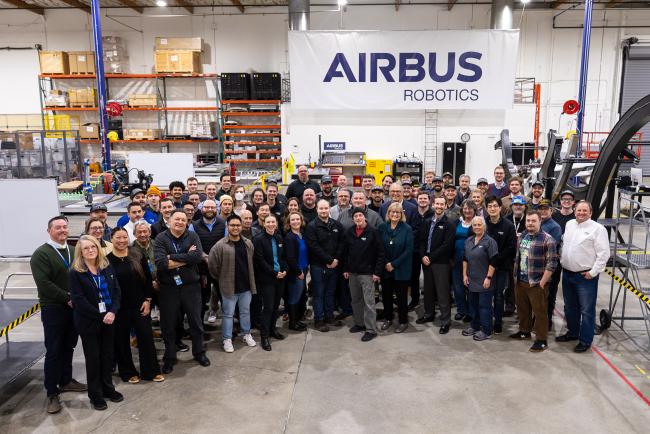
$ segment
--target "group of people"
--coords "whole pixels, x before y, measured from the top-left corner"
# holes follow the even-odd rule
[[[60,392],[86,390],[94,409],[107,409],[106,399],[119,403],[123,398],[111,382],[114,369],[125,383],[160,382],[173,371],[178,351],[190,351],[183,338],[191,338],[193,358],[202,366],[211,365],[205,351],[205,324],[215,327],[220,309],[221,344],[226,354],[234,352],[236,334],[247,347],[258,345],[250,330],[259,329],[262,349],[272,351],[272,341],[286,339],[277,327],[282,303],[290,331],[304,332],[311,306],[314,329],[325,333],[351,316],[349,332],[361,334],[361,342],[372,341],[382,332],[404,333],[409,327],[409,312],[423,305],[415,324],[433,323],[439,310],[439,334],[447,334],[456,320],[462,327],[462,334],[481,342],[503,332],[503,318],[518,312],[519,328],[510,338],[520,340],[535,338],[530,350],[536,353],[547,349],[558,286],[562,280],[567,332],[555,337],[558,342],[577,341],[575,352],[588,351],[593,340],[598,276],[609,258],[609,239],[604,227],[592,220],[592,205],[581,200],[576,205],[572,191],[562,192],[557,211],[544,196],[544,184],[535,181],[526,196],[522,179],[516,176],[506,181],[503,167],[495,168],[493,184],[481,177],[472,190],[469,175],[460,176],[456,187],[451,174],[426,173],[420,186],[415,187],[408,172],[396,179],[386,174],[379,185],[372,174],[363,176],[360,190],[351,189],[344,174],[335,179],[325,174],[317,183],[303,165],[283,196],[273,180],[247,194],[243,186],[233,184],[229,174],[221,175],[220,185],[208,183],[200,193],[197,178],[172,182],[165,198],[157,187],[132,191],[126,213],[112,230],[107,223],[107,210],[104,204],[93,204],[83,233],[73,250],[68,244],[68,218],[55,216],[48,223],[49,240],[35,251],[30,262],[40,297],[46,346],[45,379],[49,413],[61,411]],[[72,379],[71,357],[79,334],[86,359],[87,386]],[[161,368],[154,343],[152,313],[158,322],[165,348]],[[137,340],[139,369],[135,366],[131,352],[131,336]],[[376,309],[380,297],[383,310]]]

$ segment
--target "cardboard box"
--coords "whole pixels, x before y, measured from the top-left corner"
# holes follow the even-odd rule
[[[69,72],[68,56],[66,52],[58,51],[40,51],[39,54],[40,68],[42,74],[68,74]]]
[[[200,52],[185,50],[161,50],[155,52],[155,69],[157,73],[201,73]]]
[[[72,89],[71,87],[68,91],[70,106],[73,107],[96,107],[95,90],[92,88],[86,88]]]
[[[99,125],[96,123],[88,123],[80,126],[79,133],[80,139],[99,139]]]
[[[190,38],[178,38],[156,37],[155,42],[155,50],[187,50],[201,52],[202,50],[202,38],[198,37]]]
[[[74,52],[68,52],[69,74],[95,74],[95,59],[94,52],[90,51],[76,51]]]
[[[64,91],[57,89],[50,90],[45,99],[45,107],[68,107],[68,93]]]
[[[129,107],[156,107],[158,103],[156,94],[131,94],[128,98],[128,103]]]
[[[124,129],[124,140],[154,140],[160,138],[160,130],[156,129]]]

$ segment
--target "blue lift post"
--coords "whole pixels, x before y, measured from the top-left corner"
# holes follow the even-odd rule
[[[102,35],[100,9],[100,5],[99,0],[91,0],[91,9],[93,32],[93,37],[95,52],[95,63],[98,98],[98,105],[100,125],[100,140],[102,147],[102,154],[103,160],[102,164],[104,172],[109,172],[111,169],[110,144],[107,136],[108,132],[108,121],[106,111],[107,94],[103,58]]]
[[[579,139],[576,154],[576,156],[581,156],[582,151],[583,131],[586,94],[587,87],[588,67],[590,43],[592,24],[593,0],[585,0],[585,6],[582,41],[582,48],[580,70],[579,93],[578,101],[580,106],[577,118],[577,131]]]

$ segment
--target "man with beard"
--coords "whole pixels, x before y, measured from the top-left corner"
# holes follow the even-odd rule
[[[384,201],[384,193],[382,187],[378,186],[373,186],[371,190],[370,203],[368,204],[368,208],[380,214],[381,207]]]
[[[170,195],[173,201],[175,208],[182,208],[183,199],[182,201],[183,194],[185,190],[185,185],[180,181],[174,181],[169,184],[169,189]]]
[[[350,203],[351,197],[351,191],[347,189],[342,189],[340,188],[337,193],[337,205],[330,208],[330,217],[338,221],[340,215],[348,211],[351,207]]]
[[[287,198],[295,197],[299,199],[303,197],[304,191],[307,189],[311,189],[314,194],[314,201],[315,199],[315,194],[321,191],[320,187],[317,182],[309,179],[309,175],[307,166],[302,165],[298,167],[298,179],[292,181],[290,185],[288,186],[286,194]]]
[[[187,192],[183,193],[182,200],[183,202],[188,201],[191,194],[196,193],[200,195],[200,202],[207,198],[205,194],[199,192],[199,183],[196,177],[189,177],[186,181]]]
[[[455,224],[458,220],[460,218],[461,210],[460,206],[456,204],[457,192],[456,187],[452,184],[447,184],[444,188],[446,202],[445,209],[445,214],[451,222]]]
[[[511,211],[510,207],[513,197],[523,195],[522,191],[523,187],[523,179],[518,176],[513,176],[508,183],[510,193],[502,198],[501,197],[502,205],[502,210],[501,212],[502,216],[508,215]]]
[[[462,204],[465,200],[470,198],[471,191],[470,187],[471,179],[468,174],[462,174],[459,178],[459,187],[457,192],[456,203],[457,205],[462,206]]]
[[[351,203],[353,208],[339,215],[338,221],[340,222],[345,229],[354,225],[352,210],[355,209],[363,211],[366,220],[369,225],[377,229],[383,222],[379,214],[369,209],[365,203],[365,197],[364,193],[360,191],[353,192]]]
[[[225,236],[225,221],[216,215],[217,206],[216,202],[208,199],[204,203],[201,219],[197,220],[193,223],[194,230],[199,237],[204,254],[205,261],[199,265],[199,272],[201,276],[202,290],[202,306],[201,313],[203,318],[206,309],[206,305],[212,297],[211,308],[208,317],[208,322],[213,325],[216,321],[216,309],[218,298],[218,292],[217,281],[212,278],[207,267],[207,258],[213,246]]]
[[[364,174],[361,181],[362,185],[362,190],[366,198],[366,203],[369,204],[371,200],[371,192],[375,182],[375,179],[373,175],[369,174]]]
[[[337,200],[336,196],[333,191],[333,183],[331,178],[328,174],[321,177],[321,191],[316,196],[317,200],[323,199],[328,201],[331,207],[336,205]]]
[[[302,195],[302,204],[300,210],[305,220],[305,224],[309,223],[315,219],[317,214],[316,203],[316,195],[314,190],[310,188],[306,188]]]
[[[540,202],[542,200],[544,191],[544,185],[542,181],[537,180],[532,183],[531,188],[530,199],[528,202],[529,207],[534,210],[538,210]]]
[[[420,235],[420,231],[426,220],[430,218],[434,213],[430,205],[430,193],[426,191],[422,191],[418,194],[417,201],[418,208],[416,214],[412,221],[413,238],[416,245],[413,252],[411,282],[410,286],[411,290],[411,301],[408,306],[408,311],[413,311],[420,304],[420,278],[422,267],[421,257],[417,245],[418,240]]]
[[[444,193],[443,188],[444,186],[442,177],[436,175],[433,179],[433,189],[431,193],[430,199],[432,200],[439,197],[444,197]]]

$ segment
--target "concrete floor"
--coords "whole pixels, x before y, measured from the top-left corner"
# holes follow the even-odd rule
[[[91,410],[86,394],[62,394],[64,410],[55,416],[45,413],[46,398],[42,386],[42,361],[0,393],[0,432],[14,433],[49,432],[173,432],[302,433],[311,432],[334,433],[528,432],[550,432],[571,431],[612,433],[646,432],[650,419],[650,409],[597,353],[573,354],[571,345],[551,342],[549,350],[539,355],[528,352],[529,342],[511,342],[506,334],[517,329],[513,318],[508,320],[504,334],[480,344],[461,336],[458,322],[447,336],[439,336],[437,326],[413,326],[403,336],[390,332],[369,343],[363,343],[345,327],[326,334],[311,330],[302,334],[288,333],[288,339],[273,343],[274,351],[269,353],[237,343],[235,354],[225,354],[216,341],[207,345],[212,365],[206,369],[193,362],[189,353],[179,353],[180,362],[164,383],[124,384],[115,376],[116,388],[125,395],[125,400],[103,412]],[[650,396],[650,359],[642,323],[631,324],[638,346],[616,327],[595,339],[594,346],[646,396]],[[10,334],[13,341],[42,339],[42,327],[37,314]],[[80,342],[74,356],[74,376],[82,382],[86,376]],[[610,281],[602,277],[599,308],[606,306]],[[0,282],[8,272],[24,268],[25,264],[0,264]],[[26,296],[31,290],[13,290],[14,297]],[[562,326],[562,318],[556,317],[555,330]],[[30,285],[27,280],[12,285]]]

